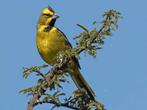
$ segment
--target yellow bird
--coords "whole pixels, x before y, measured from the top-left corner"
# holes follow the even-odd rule
[[[56,21],[59,17],[51,7],[47,7],[49,8],[42,9],[44,10],[42,11],[38,21],[37,28],[36,40],[37,48],[42,59],[47,63],[51,65],[53,65],[57,62],[57,58],[56,56],[59,52],[67,50],[72,48],[72,47],[68,40],[62,31],[58,29],[58,28],[54,26]],[[95,100],[95,95],[93,91],[88,84],[80,72],[80,66],[78,61],[74,56],[71,61],[67,64],[67,68],[68,72],[72,78],[76,85],[79,89],[85,89],[91,99],[94,100]]]

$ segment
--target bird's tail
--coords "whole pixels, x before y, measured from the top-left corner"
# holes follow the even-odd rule
[[[71,76],[74,82],[79,89],[85,89],[88,94],[93,101],[95,101],[95,94],[84,78],[80,72],[81,71],[77,68],[75,68],[73,72],[72,71]]]

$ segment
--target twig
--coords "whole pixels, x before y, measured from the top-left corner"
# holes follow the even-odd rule
[[[62,103],[58,104],[57,102],[53,101],[40,101],[42,102],[37,102],[37,104],[49,103],[52,104],[57,105],[57,107],[62,107],[60,106],[65,107],[75,110],[79,110],[79,108],[71,106],[67,103]]]
[[[80,54],[81,52],[89,50],[90,52],[91,47],[94,49],[92,50],[97,49],[91,46],[94,43],[97,38],[102,39],[103,41],[103,36],[106,36],[111,34],[111,22],[114,26],[115,24],[113,20],[113,19],[117,21],[119,13],[113,10],[111,10],[104,14],[105,17],[103,25],[102,26],[99,30],[96,30],[96,34],[98,35],[91,35],[91,31],[88,31],[87,28],[85,28],[80,25],[86,32],[86,34],[88,37],[83,38],[79,35],[81,37],[81,41],[83,40],[83,42],[80,42],[80,40],[77,46],[77,47],[65,52],[66,53],[61,54],[62,59],[63,58],[62,62],[60,62],[54,65],[51,69],[51,71],[44,75],[44,74],[40,72],[40,69],[47,66],[33,67],[29,69],[29,68],[24,71],[24,77],[26,78],[28,77],[30,73],[34,72],[38,74],[36,75],[42,76],[42,77],[41,81],[38,81],[37,86],[33,86],[37,88],[37,91],[36,89],[30,88],[23,91],[21,92],[24,93],[31,93],[33,97],[32,98],[28,103],[27,110],[33,110],[33,106],[34,107],[39,104],[48,103],[53,104],[55,108],[56,107],[66,107],[75,110],[90,110],[90,109],[95,108],[97,110],[104,110],[104,108],[99,101],[91,101],[91,99],[87,99],[87,98],[85,95],[85,93],[81,98],[80,96],[75,98],[69,99],[67,101],[63,102],[57,101],[51,98],[46,100],[39,100],[43,98],[41,97],[46,94],[47,89],[52,89],[56,90],[53,86],[58,85],[59,87],[59,84],[53,79],[55,79],[61,75],[60,73],[64,73],[66,72],[65,67],[73,57]],[[60,96],[57,96],[57,100],[59,97]],[[113,16],[116,14],[118,16]],[[90,106],[87,106],[88,105],[92,105]],[[92,106],[94,106],[95,107],[91,107]],[[105,23],[106,21],[106,24],[104,24]],[[61,58],[56,58],[59,59]],[[56,83],[58,84],[53,84]],[[97,44],[99,44],[98,42]],[[81,93],[80,94],[81,96]]]

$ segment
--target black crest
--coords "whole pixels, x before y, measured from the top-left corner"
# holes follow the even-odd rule
[[[52,11],[53,12],[55,11],[49,6],[48,5],[48,9]]]

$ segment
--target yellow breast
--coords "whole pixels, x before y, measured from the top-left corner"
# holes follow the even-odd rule
[[[69,44],[68,43],[68,42],[65,37],[57,28],[53,27],[50,31],[46,32],[42,31],[45,29],[42,28],[38,29],[37,34],[36,42],[38,50],[43,60],[49,64],[52,65],[56,63],[56,56],[58,53],[58,52],[67,50],[67,49],[71,48]]]

